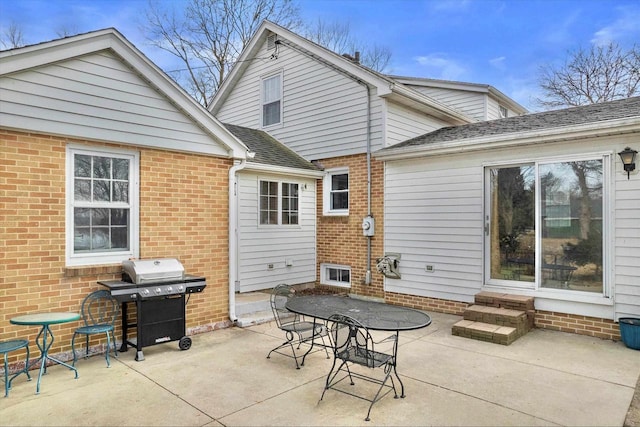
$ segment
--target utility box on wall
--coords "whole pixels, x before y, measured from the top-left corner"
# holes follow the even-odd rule
[[[375,221],[373,217],[369,215],[363,219],[362,226],[363,231],[363,235],[367,237],[371,237],[374,236],[375,230]]]

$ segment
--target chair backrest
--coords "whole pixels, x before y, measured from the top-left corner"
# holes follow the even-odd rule
[[[117,317],[119,310],[119,305],[116,299],[112,297],[108,290],[99,290],[91,293],[84,298],[82,305],[82,316],[86,326],[101,325],[109,325],[113,326]]]
[[[278,327],[281,328],[284,326],[298,321],[299,316],[286,309],[285,305],[290,298],[294,296],[295,291],[291,286],[284,284],[279,284],[271,291],[270,300],[271,307]]]
[[[357,320],[347,315],[335,314],[329,317],[330,326],[329,331],[335,357],[369,367],[376,367],[374,343],[373,339],[368,329]]]

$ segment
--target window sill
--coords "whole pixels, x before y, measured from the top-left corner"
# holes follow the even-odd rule
[[[113,265],[88,266],[70,267],[65,267],[64,277],[73,277],[94,276],[110,274],[122,274],[122,264],[117,264]]]

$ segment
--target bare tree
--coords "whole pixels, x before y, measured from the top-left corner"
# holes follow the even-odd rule
[[[360,63],[365,66],[375,71],[384,72],[388,65],[392,54],[389,48],[377,45],[367,45],[358,41],[351,36],[349,23],[336,21],[329,22],[319,19],[314,23],[306,26],[304,30],[304,37],[330,50],[339,54],[347,54],[351,55],[356,52],[361,52]]]
[[[190,0],[184,11],[162,9],[158,3],[150,1],[146,14],[146,24],[143,28],[151,44],[164,50],[179,58],[186,68],[168,72],[179,83],[198,101],[206,107],[224,78],[263,20],[268,19],[287,28],[295,28],[300,25],[299,12],[292,0]]]
[[[640,93],[640,47],[635,45],[628,50],[624,50],[617,44],[613,42],[606,46],[592,46],[588,51],[581,48],[571,53],[563,66],[556,68],[550,65],[541,67],[539,78],[540,85],[543,91],[543,97],[535,99],[539,105],[546,109],[585,105],[630,97]]]
[[[13,21],[0,35],[0,46],[4,49],[8,49],[19,48],[25,46],[25,42],[23,33],[21,28]]]
[[[69,24],[64,24],[59,26],[56,31],[56,35],[61,38],[70,37],[68,36],[73,36],[80,33],[80,31],[75,23],[67,23]]]

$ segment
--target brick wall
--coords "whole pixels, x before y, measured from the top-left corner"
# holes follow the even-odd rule
[[[0,180],[1,212],[0,232],[3,256],[0,260],[0,341],[19,337],[30,339],[32,351],[39,328],[10,325],[9,320],[16,315],[44,311],[79,311],[82,299],[90,292],[101,288],[96,281],[120,278],[120,265],[66,269],[65,264],[65,151],[67,143],[109,146],[104,144],[51,136],[0,130]],[[188,273],[206,276],[208,285],[203,294],[193,294],[187,306],[187,327],[192,334],[228,325],[228,173],[231,163],[225,159],[140,148],[140,258],[173,257],[180,259]],[[68,353],[61,358],[68,359],[72,334],[77,323],[54,326],[55,341],[51,354]],[[16,353],[11,356],[12,361],[24,357]],[[121,339],[119,324],[115,338]]]
[[[375,259],[383,255],[383,163],[372,159],[372,214],[375,220],[375,235],[372,239],[371,261],[372,277],[372,282],[369,286],[364,284],[367,261],[367,237],[363,236],[361,224],[363,219],[367,214],[367,181],[366,154],[327,159],[320,162],[325,169],[344,167],[349,167],[349,216],[323,216],[323,181],[318,179],[317,190],[318,197],[317,204],[317,261],[318,267],[317,276],[319,281],[320,274],[319,269],[321,263],[347,265],[351,267],[351,292],[356,294],[379,297],[383,297],[383,276],[377,272]]]
[[[536,327],[553,330],[619,341],[621,338],[618,324],[611,320],[604,319],[585,316],[545,311],[536,311],[535,322]]]

